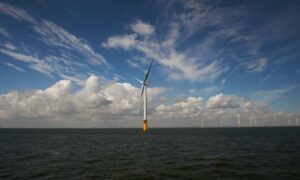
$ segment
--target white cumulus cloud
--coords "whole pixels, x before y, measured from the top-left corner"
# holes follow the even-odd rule
[[[155,31],[154,27],[150,24],[144,22],[140,20],[139,20],[135,22],[130,25],[133,31],[141,35],[150,35]]]
[[[222,108],[238,108],[239,106],[239,104],[235,102],[232,96],[224,95],[223,93],[219,93],[221,94],[218,94],[214,96],[210,97],[207,103],[207,108],[215,109]]]
[[[205,102],[203,98],[201,97],[189,97],[179,102],[177,102],[171,105],[163,105],[165,104],[159,105],[156,109],[156,114],[163,118],[178,117],[195,117],[200,115],[201,114],[201,110],[203,110]]]
[[[21,118],[34,118],[39,119],[62,120],[66,119],[70,120],[102,120],[109,119],[113,116],[120,115],[120,116],[127,115],[137,115],[138,104],[139,100],[140,89],[128,83],[124,83],[112,82],[108,84],[100,85],[98,76],[92,75],[84,82],[84,85],[78,90],[74,92],[73,83],[69,80],[60,80],[50,87],[45,89],[33,90],[22,92],[12,92],[0,95],[0,120],[16,119]],[[153,97],[157,96],[165,91],[165,88],[155,87],[157,88],[149,88],[149,102],[151,102]]]
[[[127,50],[132,47],[135,46],[136,38],[137,37],[136,34],[130,34],[132,35],[116,36],[108,38],[107,42],[103,43],[103,46],[109,48],[116,47],[120,47],[125,49],[126,50]]]

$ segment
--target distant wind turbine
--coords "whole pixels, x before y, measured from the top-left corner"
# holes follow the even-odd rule
[[[299,126],[299,122],[297,117],[296,120],[296,125]]]
[[[254,123],[254,127],[258,126],[257,125],[257,108],[255,105],[254,110],[253,117]]]
[[[239,129],[240,125],[240,114],[237,114],[237,126]]]
[[[252,121],[253,117],[251,116],[249,119],[249,126],[252,127]]]
[[[153,63],[153,60],[152,60],[147,72],[143,81],[139,80],[138,80],[141,84],[141,93],[139,101],[139,105],[138,112],[140,112],[140,109],[142,97],[144,97],[144,114],[143,127],[143,131],[146,132],[149,130],[148,124],[147,121],[147,87],[150,86],[149,82],[147,82],[148,77]]]
[[[203,129],[204,125],[204,121],[202,117],[201,119],[201,126]]]

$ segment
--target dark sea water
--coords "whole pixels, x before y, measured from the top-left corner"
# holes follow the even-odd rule
[[[224,128],[220,129],[210,128],[186,128],[182,129],[150,129],[149,133],[145,134],[139,129],[0,129],[0,179],[300,179],[300,128]]]

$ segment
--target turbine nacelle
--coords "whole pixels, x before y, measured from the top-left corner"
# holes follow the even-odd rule
[[[143,82],[142,80],[135,78],[134,79],[139,82],[143,87],[143,85],[146,86],[150,86],[151,82],[149,81]]]
[[[146,86],[150,86],[150,82],[144,82],[143,85]]]

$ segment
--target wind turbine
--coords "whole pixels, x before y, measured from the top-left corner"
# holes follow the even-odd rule
[[[297,117],[296,120],[296,125],[299,126],[299,122]]]
[[[237,126],[239,129],[240,125],[240,114],[237,114]]]
[[[147,82],[148,77],[153,63],[153,60],[152,60],[147,72],[143,81],[139,80],[138,80],[141,84],[141,93],[139,101],[139,103],[138,114],[140,111],[140,109],[142,97],[144,97],[144,114],[143,127],[143,131],[146,132],[148,131],[149,127],[148,128],[147,117],[147,87],[150,86],[149,82]]]
[[[201,126],[203,129],[204,125],[204,121],[202,117],[201,119]]]

